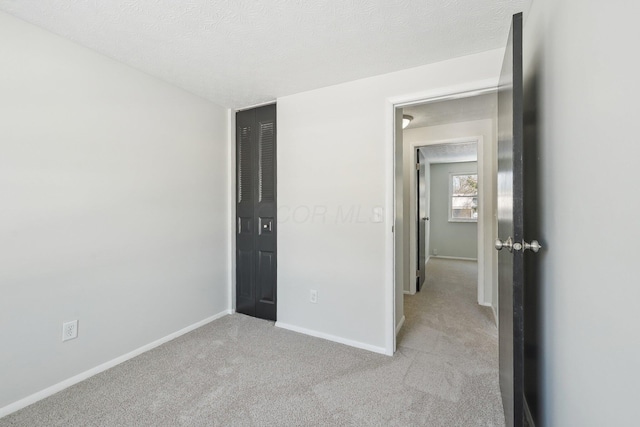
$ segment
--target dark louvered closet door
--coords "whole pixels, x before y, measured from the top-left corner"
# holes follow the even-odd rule
[[[276,208],[276,105],[270,105],[237,113],[236,118],[237,152],[237,249],[236,260],[237,272],[236,295],[236,312],[270,320],[276,320],[276,235],[277,231]]]

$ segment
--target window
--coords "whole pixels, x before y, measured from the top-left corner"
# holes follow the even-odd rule
[[[478,214],[478,174],[467,173],[465,174],[450,174],[449,185],[449,222],[477,222]]]

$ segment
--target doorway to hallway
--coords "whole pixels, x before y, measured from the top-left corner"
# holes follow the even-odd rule
[[[404,312],[404,295],[416,293],[419,259],[417,236],[420,218],[418,208],[416,162],[419,147],[447,143],[477,142],[478,205],[477,210],[477,253],[467,257],[478,260],[476,304],[489,306],[497,312],[497,258],[493,244],[497,225],[495,220],[496,192],[497,97],[494,85],[465,91],[437,95],[431,98],[407,97],[400,98],[391,104],[395,126],[393,142],[394,152],[394,165],[393,198],[394,210],[393,257],[393,283],[390,304],[393,310],[389,325],[393,328],[390,335],[393,351],[396,347],[396,339],[406,319]],[[412,116],[407,127],[403,116]],[[425,248],[425,253],[432,255],[432,251]]]
[[[451,95],[429,100],[414,101],[395,105],[395,200],[394,267],[395,271],[394,300],[394,319],[395,336],[401,329],[404,321],[403,294],[415,294],[423,280],[425,262],[432,256],[473,259],[478,261],[476,302],[481,305],[491,306],[495,312],[497,308],[497,257],[492,244],[496,230],[496,140],[497,100],[495,87],[476,91]],[[436,163],[454,163],[461,160],[455,157],[466,144],[476,144],[474,156],[465,160],[478,160],[472,171],[448,171],[443,187],[445,194],[442,203],[445,207],[444,224],[435,228],[429,205],[426,210],[417,205],[420,198],[420,151],[430,146],[441,146]],[[447,182],[456,174],[463,173],[467,175],[477,175],[477,194],[470,197],[461,194],[454,200],[473,199],[475,205],[465,211],[474,215],[473,221],[465,222],[451,216],[452,211],[462,214],[462,210],[452,204],[451,187]],[[438,245],[427,245],[435,234],[447,229],[462,229],[473,223],[476,228],[477,244],[464,243],[457,235],[445,236]],[[464,253],[456,252],[452,247],[471,247],[471,252]],[[403,116],[413,119],[403,128],[399,125]],[[426,177],[422,186],[424,191],[431,185],[430,178]],[[418,235],[426,236],[427,232],[431,235],[429,239],[419,239]],[[424,176],[432,168],[425,165]],[[424,240],[424,249],[421,255],[421,244]]]
[[[416,167],[415,186],[415,198],[409,197],[409,207],[416,210],[413,231],[410,224],[410,233],[416,241],[411,243],[416,249],[415,260],[411,257],[410,264],[416,263],[416,282],[415,291],[410,288],[407,293],[412,294],[419,291],[425,279],[425,264],[431,256],[477,260],[478,256],[478,239],[479,200],[484,195],[478,181],[478,145],[481,137],[473,137],[466,140],[453,140],[425,146],[416,146],[412,143],[415,136],[409,135],[408,142],[415,150]]]

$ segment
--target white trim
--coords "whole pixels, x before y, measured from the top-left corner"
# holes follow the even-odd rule
[[[405,290],[404,289],[403,294],[408,295],[415,295],[416,292],[415,291],[413,292]]]
[[[274,326],[284,329],[327,340],[335,342],[353,347],[391,356],[384,347],[380,347],[356,341],[333,335],[297,326],[277,321],[276,321]]]
[[[130,352],[111,360],[51,386],[8,405],[0,408],[0,418],[10,414],[78,383],[107,370],[178,337],[192,331],[213,321],[230,314],[230,310],[225,310],[221,312],[150,343],[136,349]]]
[[[498,323],[497,320],[497,313],[495,307],[490,303],[483,302],[479,302],[477,303],[481,306],[490,308],[492,313],[494,322],[497,328]]]
[[[484,137],[480,136],[477,143],[477,157],[476,170],[478,182],[478,208],[477,229],[477,256],[478,266],[477,271],[478,275],[477,284],[477,302],[486,302],[486,287],[491,285],[486,283],[485,278],[485,265],[486,256],[485,249],[488,243],[485,237],[485,229],[490,218],[487,218],[484,212],[485,206],[492,206],[491,202],[492,198],[493,192],[485,192],[485,181],[491,180],[491,173],[487,174],[487,160],[485,157],[485,144]],[[497,142],[497,135],[492,133],[492,139]],[[492,146],[494,141],[487,141],[486,143]],[[492,121],[494,127],[498,118]]]
[[[385,342],[386,354],[393,354],[396,348],[395,335],[395,298],[396,294],[395,283],[395,234],[392,230],[395,225],[395,147],[395,104],[388,99],[386,107],[385,122],[387,129],[386,144],[384,148],[385,154],[385,179],[386,185],[385,191],[386,197],[385,234],[386,238],[385,245],[385,314],[385,334],[386,338]]]
[[[488,79],[480,80],[409,94],[387,98],[385,108],[385,125],[387,126],[385,148],[386,208],[386,212],[393,212],[394,214],[386,216],[386,251],[385,275],[386,301],[385,305],[386,311],[385,319],[386,349],[385,354],[393,354],[396,348],[395,335],[395,268],[394,251],[395,241],[392,227],[395,223],[395,204],[394,183],[395,177],[394,173],[395,161],[395,108],[429,101],[473,95],[496,90],[499,82],[497,77]]]
[[[404,315],[403,315],[400,321],[396,327],[396,336],[399,333],[406,319]]]
[[[463,98],[494,92],[498,86],[499,82],[498,77],[464,83],[446,87],[438,88],[416,93],[391,97],[387,99],[388,103],[392,104],[393,108],[402,107],[433,102]]]
[[[458,260],[471,261],[478,261],[477,258],[461,257],[452,256],[432,255],[431,257],[435,258],[444,259]]]

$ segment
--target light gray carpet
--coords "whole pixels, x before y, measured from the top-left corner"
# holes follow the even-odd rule
[[[220,319],[0,420],[0,426],[418,426],[504,426],[497,382],[497,334],[489,313],[475,304],[476,263],[435,259],[430,261],[427,272],[429,279],[421,294],[405,297],[406,324],[400,334],[398,351],[394,357],[380,355],[273,327],[273,323],[236,314]]]

